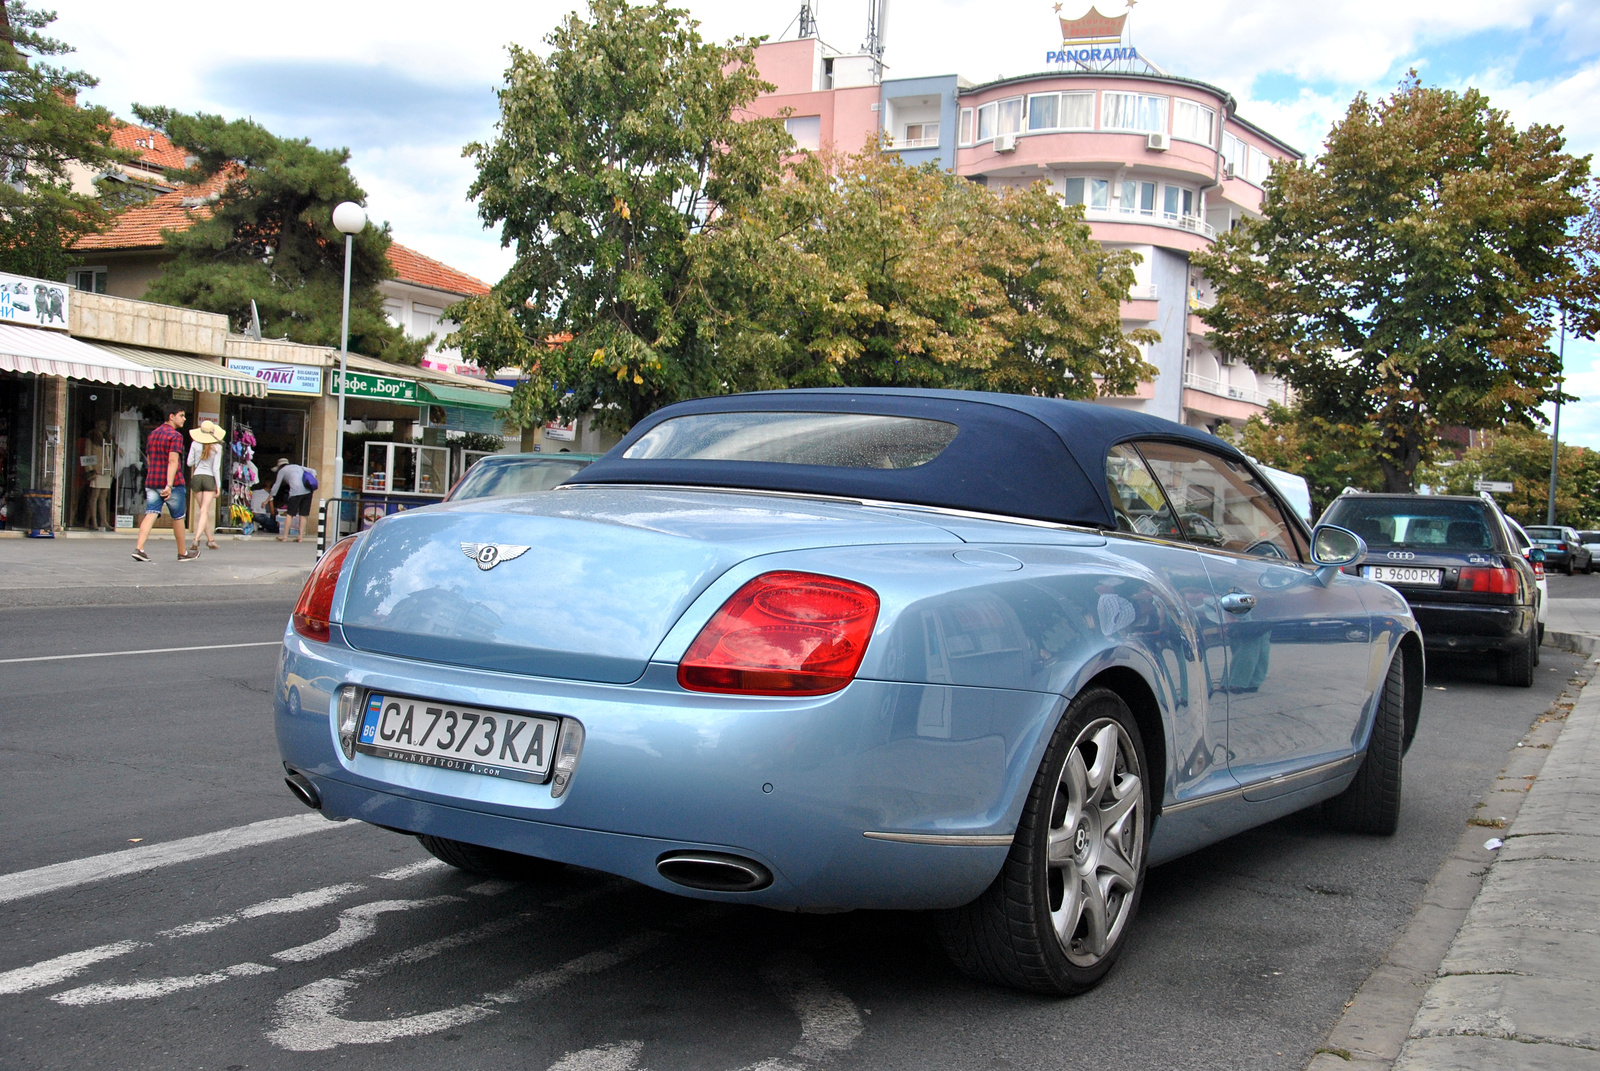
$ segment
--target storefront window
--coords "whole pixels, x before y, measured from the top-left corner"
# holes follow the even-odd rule
[[[362,487],[369,493],[413,494],[442,497],[449,488],[449,448],[406,443],[370,442],[365,445],[365,458]]]

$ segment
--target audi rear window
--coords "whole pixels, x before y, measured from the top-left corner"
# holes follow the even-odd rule
[[[1475,502],[1419,499],[1389,500],[1378,498],[1353,497],[1340,500],[1331,507],[1324,521],[1350,530],[1361,536],[1370,548],[1454,551],[1497,551],[1499,541],[1483,507]]]
[[[916,468],[936,458],[957,435],[957,424],[928,419],[874,414],[772,411],[692,414],[665,420],[632,444],[622,456],[630,460],[663,459],[756,462],[849,468],[900,469]]]

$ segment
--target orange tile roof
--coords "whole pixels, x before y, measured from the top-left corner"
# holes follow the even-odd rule
[[[82,251],[159,249],[163,245],[161,234],[163,229],[183,231],[210,214],[209,203],[193,204],[194,199],[203,198],[226,187],[228,178],[219,174],[197,185],[185,186],[127,210],[116,216],[106,231],[81,237],[71,248]]]
[[[399,281],[463,296],[475,296],[489,293],[490,289],[483,281],[419,253],[394,241],[390,246],[388,257]]]
[[[118,120],[113,127],[111,137],[112,145],[136,153],[141,164],[154,169],[185,167],[186,154],[183,149],[174,145],[166,135],[159,131],[126,123]]]

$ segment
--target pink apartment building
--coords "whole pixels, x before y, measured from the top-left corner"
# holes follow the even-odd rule
[[[802,148],[857,152],[881,131],[908,164],[932,161],[993,189],[1045,181],[1063,198],[1082,205],[1096,240],[1141,254],[1136,284],[1122,308],[1125,325],[1159,330],[1161,341],[1148,347],[1146,357],[1160,372],[1129,398],[1103,399],[1199,427],[1241,423],[1271,400],[1286,400],[1283,384],[1219,357],[1195,312],[1211,300],[1206,280],[1191,268],[1188,258],[1241,218],[1257,213],[1272,160],[1301,160],[1299,151],[1237,116],[1232,95],[1202,82],[1160,74],[1065,69],[974,84],[954,75],[876,80],[876,63],[870,55],[835,55],[814,37],[763,44],[755,57],[762,76],[777,88],[752,108],[769,117],[786,113],[788,129]]]

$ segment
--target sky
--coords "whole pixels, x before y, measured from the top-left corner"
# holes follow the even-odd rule
[[[509,43],[542,53],[545,37],[578,0],[455,0],[445,8],[406,0],[281,0],[271,5],[215,4],[178,19],[123,0],[68,0],[51,32],[78,49],[71,62],[101,79],[85,98],[131,120],[133,103],[253,118],[279,135],[307,137],[321,147],[347,147],[374,220],[388,220],[398,241],[493,283],[512,261],[465,195],[475,171],[462,146],[492,137]],[[1131,42],[1170,73],[1210,82],[1235,95],[1241,115],[1311,155],[1357,92],[1383,96],[1413,67],[1427,84],[1481,89],[1518,124],[1562,125],[1572,153],[1600,151],[1600,3],[1595,0],[1192,0],[1137,0],[1130,17]],[[894,77],[956,73],[978,82],[1042,70],[1045,52],[1060,45],[1053,0],[894,0],[887,17],[885,62]],[[793,36],[799,0],[680,0],[710,39]],[[1567,340],[1567,390],[1586,399],[1562,410],[1561,439],[1600,449],[1600,343]],[[841,50],[854,50],[866,34],[868,0],[815,0],[820,37]],[[1063,0],[1063,15],[1082,14],[1088,0]],[[1106,14],[1124,11],[1125,0],[1096,0]]]

